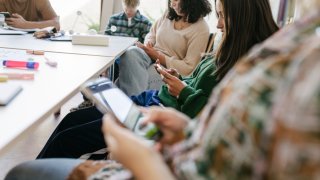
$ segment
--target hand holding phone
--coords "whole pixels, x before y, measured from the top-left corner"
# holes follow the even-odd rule
[[[142,42],[137,41],[135,44],[136,46],[143,49],[144,46],[145,48],[144,44],[140,43]]]
[[[141,126],[142,121],[144,116],[138,107],[134,104],[132,100],[113,84],[109,79],[105,78],[99,78],[99,79],[91,81],[85,84],[82,92],[90,99],[94,102],[99,111],[101,111],[103,114],[108,113],[112,115],[118,119],[120,123],[137,134],[148,139],[156,140],[162,136],[159,130],[155,125],[151,123],[146,126]]]
[[[164,79],[164,77],[161,71],[165,71],[165,68],[164,67],[159,64],[161,63],[155,63],[154,66],[157,72],[161,77],[161,79]]]

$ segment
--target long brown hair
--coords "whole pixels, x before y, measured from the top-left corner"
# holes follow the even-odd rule
[[[225,21],[223,37],[219,47],[216,53],[216,63],[217,69],[214,73],[217,75],[218,79],[222,79],[227,72],[232,68],[239,58],[245,54],[252,46],[263,41],[277,31],[278,27],[273,19],[270,5],[268,0],[220,0],[223,7],[224,21]]]

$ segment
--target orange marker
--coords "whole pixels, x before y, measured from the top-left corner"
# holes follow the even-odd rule
[[[26,52],[29,54],[40,55],[44,55],[44,51],[36,50],[27,50]]]

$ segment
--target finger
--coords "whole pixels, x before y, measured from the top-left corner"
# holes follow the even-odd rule
[[[138,42],[135,43],[135,45],[141,48],[145,47],[142,43],[138,41]]]
[[[110,134],[106,135],[106,133],[104,136],[106,141],[108,145],[108,150],[112,152],[115,152],[117,148],[117,142],[115,138],[111,135]]]
[[[146,46],[150,48],[153,47],[151,43],[147,43],[147,45]]]
[[[13,16],[11,17],[16,18],[20,18],[21,16],[19,14],[15,13],[11,15]]]
[[[163,78],[170,79],[173,77],[170,73],[169,73],[166,71],[162,69],[159,69],[159,72],[165,77]]]
[[[116,119],[112,116],[108,114],[103,117],[103,130],[104,134],[110,135],[117,139],[120,137],[122,137],[123,131],[127,130],[125,129],[118,124],[116,123]]]
[[[163,76],[161,78],[164,83],[168,85],[169,82],[170,84],[170,80],[166,78]]]
[[[15,19],[11,17],[10,18],[6,18],[5,21],[13,21]]]
[[[153,147],[156,151],[161,152],[162,150],[162,144],[160,143],[155,143],[155,145]]]
[[[167,119],[167,115],[170,110],[170,108],[163,108],[155,106],[151,106],[153,107],[149,107],[146,111],[145,117],[144,121],[147,122],[151,122],[157,124],[160,122],[162,125],[162,121],[163,122]]]

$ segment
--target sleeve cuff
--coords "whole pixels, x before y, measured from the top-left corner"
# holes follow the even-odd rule
[[[190,86],[186,86],[180,93],[178,97],[178,101],[183,102],[185,102],[190,95],[193,94],[194,94],[195,90],[191,87]]]
[[[170,68],[171,66],[171,61],[169,56],[165,55],[164,56],[165,58],[166,68]]]

